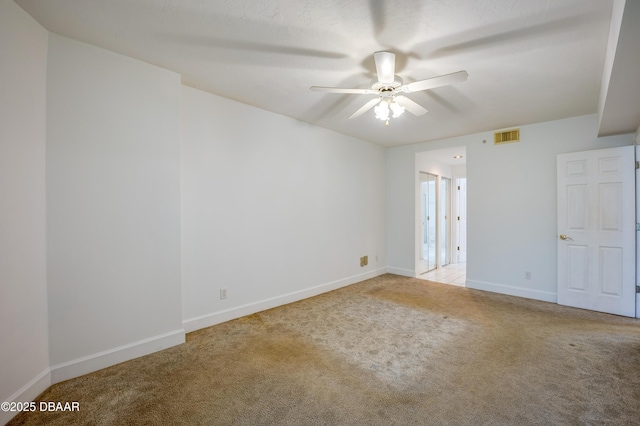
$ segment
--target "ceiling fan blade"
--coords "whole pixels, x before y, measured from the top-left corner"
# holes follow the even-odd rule
[[[374,58],[377,72],[378,82],[386,84],[390,84],[394,82],[395,74],[395,54],[391,52],[383,51],[379,51],[374,53]]]
[[[372,108],[381,101],[381,98],[376,98],[371,100],[364,105],[348,117],[348,119],[352,119],[357,117],[363,114]]]
[[[344,88],[330,87],[312,86],[309,90],[331,93],[354,94],[376,94],[379,92],[369,89],[358,89]]]
[[[412,100],[402,95],[399,95],[394,98],[398,104],[414,115],[419,116],[423,115],[428,112],[428,110]]]
[[[466,81],[468,77],[468,73],[465,71],[459,71],[453,73],[427,79],[411,83],[406,84],[398,88],[397,91],[408,93],[432,89],[438,87]]]

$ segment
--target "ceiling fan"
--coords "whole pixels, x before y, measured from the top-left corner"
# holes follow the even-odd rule
[[[386,121],[388,126],[390,117],[397,118],[406,110],[415,115],[420,116],[428,112],[427,109],[402,94],[432,89],[438,87],[465,81],[469,74],[465,71],[460,71],[427,79],[405,84],[401,78],[395,74],[395,54],[387,51],[379,51],[374,53],[377,76],[372,81],[369,89],[356,89],[332,87],[312,86],[310,90],[331,93],[377,95],[375,99],[369,101],[349,116],[349,120],[355,118],[374,108],[376,118]]]

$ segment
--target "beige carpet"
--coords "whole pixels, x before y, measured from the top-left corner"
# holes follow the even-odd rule
[[[640,321],[392,275],[384,275],[337,291],[191,333],[186,344],[52,386],[37,401],[80,402],[80,412],[19,414],[10,424],[87,425],[161,424],[218,425],[476,425],[480,424],[503,425],[640,424]]]

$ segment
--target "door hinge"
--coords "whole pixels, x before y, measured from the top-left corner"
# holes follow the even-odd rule
[[[640,295],[640,286],[636,286],[636,293],[639,293]]]
[[[640,231],[640,223],[636,223],[636,230],[637,232]]]
[[[636,169],[640,169],[640,161],[636,161]]]
[[[457,189],[459,190],[462,188],[459,186],[457,186]]]
[[[457,220],[460,221],[460,216],[457,216]]]
[[[458,245],[457,248],[458,252],[460,249],[460,247]]]

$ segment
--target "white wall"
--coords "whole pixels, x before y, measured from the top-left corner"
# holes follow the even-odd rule
[[[45,231],[45,137],[46,125],[45,106],[47,43],[48,32],[37,23],[12,1],[0,1],[0,106],[0,401],[29,401],[50,385],[48,367],[47,310]],[[15,413],[0,411],[0,424],[7,422]]]
[[[597,139],[597,115],[589,115],[574,118],[530,125],[521,127],[521,142],[496,146],[492,142],[494,133],[483,133],[414,145],[392,148],[387,151],[388,172],[388,261],[390,271],[407,275],[412,275],[415,255],[415,154],[423,151],[465,145],[467,161],[467,286],[532,298],[554,301],[556,292],[556,154],[633,144],[633,135],[624,135]],[[532,272],[532,280],[524,280],[524,270]]]
[[[462,178],[466,177],[466,164],[461,164],[463,165],[459,165],[453,166],[452,170],[453,178]]]
[[[182,169],[183,301],[184,328],[189,331],[346,285],[381,273],[386,265],[385,246],[385,150],[380,147],[279,115],[221,98],[193,88],[182,87]],[[359,257],[369,255],[369,266],[360,268]],[[228,288],[228,298],[220,301],[219,288]]]
[[[434,174],[438,176],[451,178],[453,174],[453,170],[452,166],[441,162],[428,155],[430,153],[420,153],[416,154],[415,159],[415,168],[419,171]]]
[[[47,93],[47,230],[50,360],[54,382],[183,342],[180,278],[180,180],[179,164],[180,76],[154,66],[51,33],[49,40]]]

